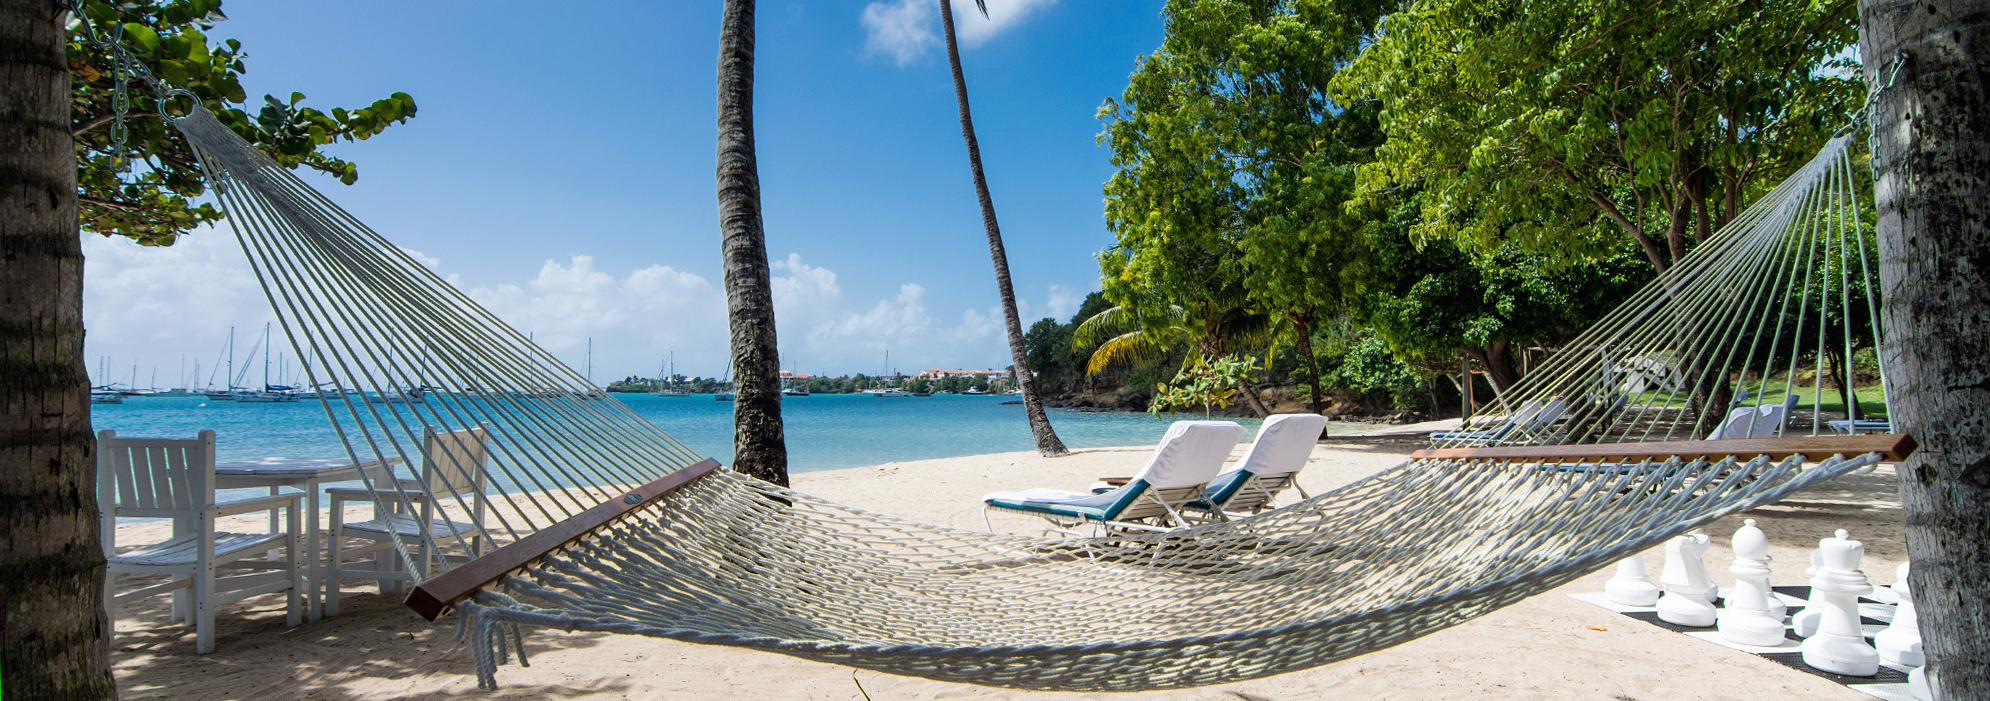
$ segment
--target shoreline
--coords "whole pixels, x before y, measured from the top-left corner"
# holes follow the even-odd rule
[[[501,666],[497,693],[476,693],[468,649],[451,638],[455,622],[426,623],[370,586],[351,581],[339,616],[291,629],[283,628],[281,597],[269,596],[220,607],[217,653],[192,655],[191,630],[165,623],[165,596],[121,608],[113,655],[121,693],[127,698],[236,698],[281,699],[527,697],[615,698],[641,695],[699,699],[859,699],[858,684],[873,699],[1305,699],[1322,697],[1595,699],[1779,698],[1854,699],[1870,698],[1831,682],[1743,653],[1671,632],[1568,598],[1569,593],[1601,591],[1608,567],[1561,588],[1403,645],[1325,666],[1278,676],[1192,689],[1132,694],[1025,692],[899,677],[764,653],[628,636],[536,630],[526,636],[532,667]],[[1079,449],[1072,456],[1046,459],[1027,451],[887,463],[795,474],[795,489],[847,504],[933,523],[981,530],[980,493],[1034,487],[1078,488],[1100,476],[1131,473],[1151,452],[1152,446]],[[1727,582],[1728,538],[1743,517],[1754,518],[1771,538],[1775,584],[1803,584],[1808,547],[1841,526],[1868,545],[1865,570],[1877,585],[1891,584],[1893,567],[1904,558],[1904,523],[1889,466],[1868,474],[1843,477],[1776,504],[1722,519],[1708,528],[1715,546],[1705,559],[1717,581]],[[1316,446],[1300,484],[1315,495],[1400,463],[1411,442],[1384,436],[1371,441],[1335,440]],[[1041,522],[1019,516],[994,520],[997,531],[1033,533]],[[1647,554],[1655,576],[1662,555]]]

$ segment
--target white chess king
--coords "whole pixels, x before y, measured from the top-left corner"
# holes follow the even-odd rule
[[[1660,588],[1649,578],[1643,553],[1637,553],[1619,562],[1615,574],[1605,585],[1606,596],[1611,602],[1625,606],[1648,607],[1656,603],[1660,594]]]
[[[1718,631],[1724,639],[1740,644],[1767,647],[1779,646],[1785,639],[1783,617],[1770,609],[1769,601],[1773,596],[1769,588],[1769,543],[1764,533],[1756,527],[1754,519],[1746,519],[1731,541],[1735,558],[1729,572],[1736,578],[1736,583],[1718,616]]]
[[[1858,596],[1872,592],[1871,583],[1859,569],[1863,556],[1863,543],[1849,539],[1846,530],[1839,529],[1834,537],[1821,540],[1819,546],[1821,564],[1811,581],[1814,603],[1821,599],[1817,633],[1802,643],[1802,655],[1804,663],[1823,671],[1852,676],[1874,676],[1878,671],[1880,659],[1876,650],[1863,637],[1858,609]]]
[[[1701,559],[1709,548],[1710,538],[1697,530],[1668,541],[1666,563],[1661,575],[1661,583],[1665,592],[1656,605],[1658,615],[1661,620],[1683,626],[1700,627],[1715,626],[1718,613],[1707,597],[1707,590],[1714,587]]]

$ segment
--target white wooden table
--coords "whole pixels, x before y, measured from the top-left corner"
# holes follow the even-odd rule
[[[306,616],[309,621],[321,618],[324,562],[320,554],[320,530],[319,501],[320,487],[323,483],[357,480],[364,474],[371,479],[391,479],[391,467],[402,462],[399,458],[389,458],[384,461],[372,460],[355,463],[347,458],[301,458],[269,457],[255,460],[218,463],[215,468],[216,488],[248,488],[267,487],[273,495],[281,487],[297,488],[305,492],[306,552]]]

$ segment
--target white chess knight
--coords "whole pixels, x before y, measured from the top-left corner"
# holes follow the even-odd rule
[[[1714,586],[1701,558],[1709,548],[1709,537],[1697,530],[1668,541],[1666,548],[1666,561],[1660,581],[1665,591],[1655,606],[1660,619],[1680,626],[1709,627],[1716,624],[1717,612],[1705,593]]]
[[[1816,634],[1821,613],[1822,594],[1813,588],[1804,607],[1791,617],[1790,626],[1798,637],[1808,638]],[[1815,577],[1822,565],[1822,549],[1814,549],[1809,554],[1810,564],[1805,571],[1807,577]]]
[[[1768,586],[1769,570],[1768,540],[1752,519],[1747,519],[1733,537],[1734,560],[1729,572],[1736,578],[1736,584],[1717,618],[1718,631],[1726,640],[1740,644],[1767,647],[1779,646],[1785,639],[1785,629],[1782,616],[1770,610],[1769,601],[1774,597]]]
[[[1908,581],[1909,564],[1903,563],[1897,568],[1897,582],[1891,587],[1900,598],[1894,618],[1889,626],[1875,636],[1874,643],[1880,657],[1884,662],[1909,667],[1919,667],[1925,664],[1922,639],[1920,634],[1911,586]]]
[[[1863,543],[1849,539],[1846,530],[1839,529],[1832,538],[1820,540],[1821,565],[1811,580],[1813,602],[1822,599],[1815,607],[1820,609],[1817,632],[1802,643],[1802,655],[1804,663],[1823,671],[1851,676],[1872,676],[1878,673],[1880,658],[1874,647],[1865,641],[1860,623],[1858,597],[1873,591],[1869,580],[1859,569],[1863,554]]]
[[[1660,588],[1649,578],[1643,553],[1637,553],[1619,562],[1615,575],[1605,585],[1606,596],[1611,602],[1625,606],[1647,607],[1652,606],[1658,601]]]

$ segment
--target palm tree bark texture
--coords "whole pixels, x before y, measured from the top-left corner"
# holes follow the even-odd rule
[[[1921,447],[1899,470],[1912,580],[1932,685],[1939,700],[1990,699],[1990,5],[1980,0],[1861,0],[1862,50],[1868,83],[1880,91],[1872,112],[1883,322],[1888,347],[1884,352],[1890,414],[1895,429],[1913,435]],[[1897,78],[1885,87],[1898,62]]]
[[[720,217],[722,260],[730,326],[730,342],[735,382],[735,471],[784,486],[789,484],[781,407],[778,349],[762,218],[753,125],[753,71],[755,28],[753,0],[725,0],[722,19],[717,86],[717,193]]]
[[[940,0],[946,46],[955,89],[963,136],[987,236],[999,294],[1004,314],[1005,328],[1015,374],[1022,393],[1025,412],[1039,453],[1045,456],[1060,456],[1069,452],[1054,431],[1045,412],[1027,356],[1023,330],[1016,304],[1005,249],[984,172],[971,115],[957,43],[950,0]],[[974,0],[985,17],[986,9],[983,0]]]
[[[83,359],[82,270],[75,178],[77,163],[70,131],[71,86],[65,54],[65,11],[53,0],[0,0],[0,287],[0,697],[12,699],[115,699],[109,664],[110,625],[103,608],[105,560],[100,548],[88,396],[89,380]]]

